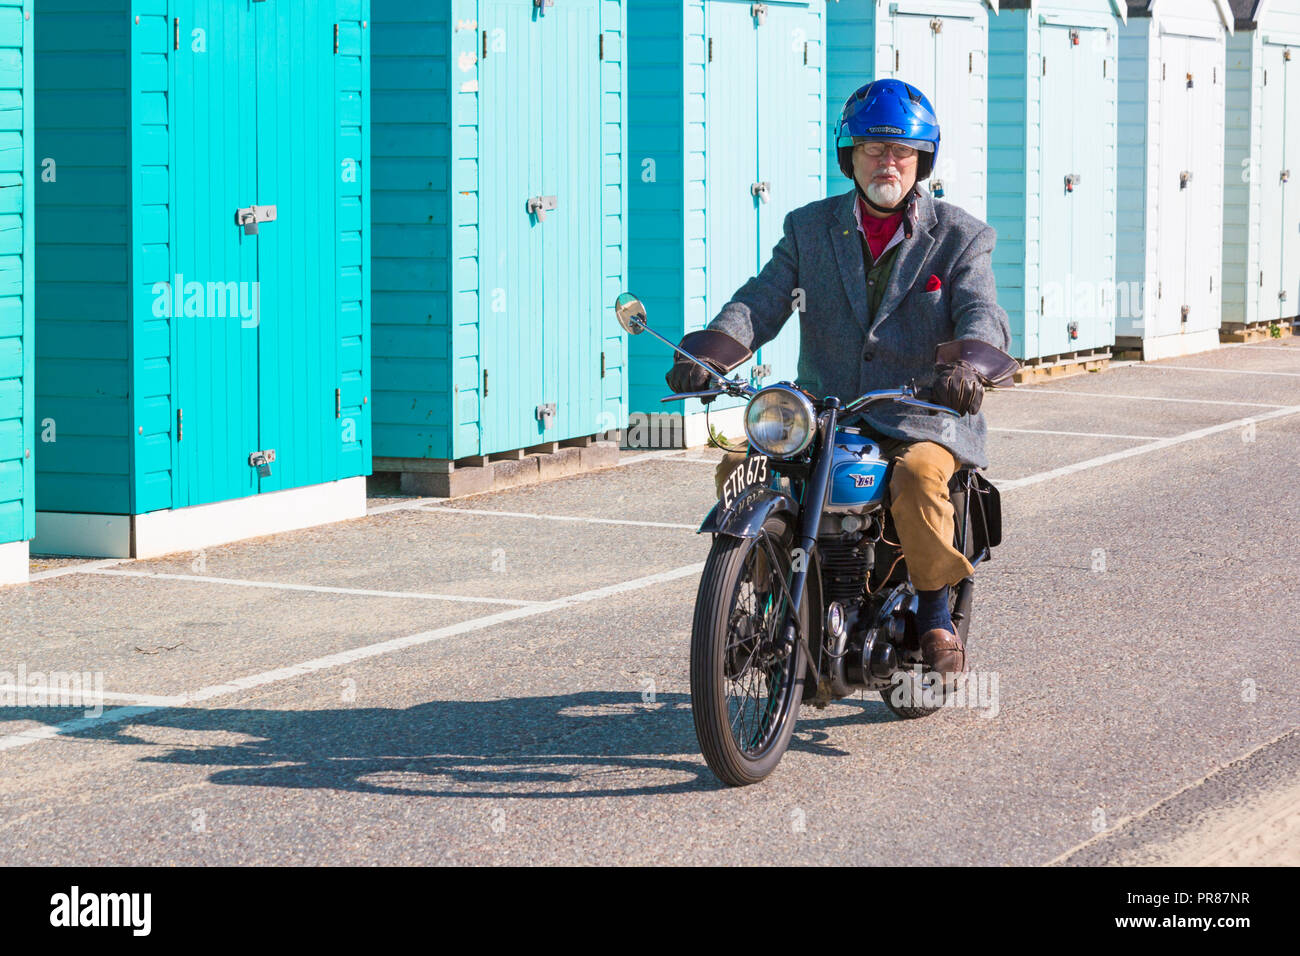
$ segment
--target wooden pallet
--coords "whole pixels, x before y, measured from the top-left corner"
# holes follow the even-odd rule
[[[1293,336],[1293,327],[1290,320],[1282,320],[1277,322],[1248,324],[1240,323],[1227,323],[1220,328],[1220,341],[1224,343],[1246,343],[1264,341],[1275,338],[1284,338]]]
[[[1023,365],[1013,376],[1013,381],[1017,384],[1032,384],[1051,379],[1062,378],[1083,373],[1104,371],[1108,366],[1112,357],[1109,353],[1065,357],[1049,362],[1038,362]]]

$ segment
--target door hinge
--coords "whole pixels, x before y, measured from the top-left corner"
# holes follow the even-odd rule
[[[333,54],[339,54],[339,24],[335,23],[333,26]]]
[[[1044,315],[1045,309],[1045,296],[1040,296],[1040,316]]]
[[[179,18],[174,18],[173,24],[174,30],[174,49],[179,50],[179,39],[180,35],[179,26]]]
[[[1212,273],[1209,278],[1209,291],[1212,293],[1214,289],[1214,277]]]
[[[973,74],[973,51],[968,51],[968,74]]]
[[[258,222],[268,222],[275,221],[277,217],[277,207],[273,205],[253,206],[237,209],[235,216],[235,225],[242,226],[246,235],[258,235]]]
[[[488,53],[487,32],[482,30],[481,51],[480,59],[486,59]]]
[[[603,350],[600,354],[600,377],[604,378],[606,374],[606,358],[605,353]]]
[[[336,418],[341,418],[341,388],[336,388],[335,393],[335,404]]]
[[[603,61],[604,40],[603,33],[598,34],[598,59]]]
[[[252,452],[248,455],[248,466],[257,468],[258,476],[264,478],[271,476],[271,469],[270,465],[276,460],[276,453],[274,449],[269,449]]]
[[[183,438],[183,410],[178,407],[176,416],[177,420],[177,425],[176,429],[177,435],[177,442],[180,442]]]
[[[1041,65],[1041,75],[1045,76],[1047,72],[1047,59],[1045,55],[1041,57],[1042,62]]]
[[[485,368],[483,371],[483,378],[482,393],[484,398],[486,398],[488,394],[488,372]]]
[[[1103,70],[1103,77],[1106,78],[1108,74],[1107,73],[1107,60],[1103,58],[1102,62]]]
[[[803,65],[807,66],[808,62],[808,43],[806,40],[803,45]]]
[[[897,48],[895,51],[895,72],[899,71],[900,65],[900,52]]]
[[[1264,281],[1264,273],[1261,269],[1259,276],[1258,287],[1262,288]]]
[[[707,44],[707,61],[712,63],[713,59],[713,38],[709,36]]]
[[[1167,64],[1162,62],[1162,80],[1167,79]]]
[[[537,406],[535,410],[536,417],[542,424],[543,431],[550,428],[557,414],[557,408],[556,403],[545,403]]]
[[[751,5],[751,15],[757,22],[757,26],[764,25],[766,16],[768,11],[766,4],[762,3],[755,3]]]
[[[1163,285],[1162,281],[1158,281],[1158,296],[1157,294],[1158,299],[1162,299],[1163,291]]]

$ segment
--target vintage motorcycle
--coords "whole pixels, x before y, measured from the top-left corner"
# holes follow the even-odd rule
[[[749,399],[744,418],[750,453],[726,481],[719,500],[698,530],[714,535],[697,594],[691,639],[690,678],[694,722],[702,753],[715,775],[733,787],[759,782],[773,771],[789,745],[802,702],[820,708],[860,690],[879,692],[886,706],[900,718],[920,718],[939,711],[955,688],[925,670],[914,618],[917,598],[893,526],[887,499],[891,466],[869,434],[839,424],[875,402],[893,401],[955,416],[954,410],[923,400],[911,385],[870,392],[844,405],[836,396],[817,398],[788,382],[757,389],[744,380],[727,378],[648,327],[643,305],[627,292],[615,301],[615,316],[630,336],[647,331],[711,374],[716,388],[667,396],[663,401],[730,395]],[[972,467],[956,471],[948,489],[955,509],[955,545],[977,568],[1001,541],[1000,501],[996,488]],[[968,649],[974,578],[968,577],[950,589],[952,623]],[[990,385],[1008,382],[1016,361],[998,352],[1011,366],[984,355],[975,357],[981,376]],[[946,342],[946,362],[965,346]]]

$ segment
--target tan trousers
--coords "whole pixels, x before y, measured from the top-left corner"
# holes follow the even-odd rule
[[[974,573],[972,565],[953,545],[955,520],[954,507],[948,495],[948,484],[957,468],[957,461],[948,450],[935,442],[882,438],[877,440],[885,457],[895,461],[890,484],[891,512],[912,582],[918,590],[935,590],[958,582]],[[726,453],[715,471],[715,494],[720,497],[723,482],[745,457],[744,453]]]

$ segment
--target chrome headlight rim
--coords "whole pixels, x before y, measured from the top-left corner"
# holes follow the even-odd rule
[[[751,446],[759,452],[771,458],[788,459],[801,455],[812,443],[817,433],[817,422],[816,411],[811,400],[801,391],[788,384],[779,383],[765,387],[753,395],[746,406],[743,421],[746,436]],[[764,396],[772,393],[778,393],[793,398],[808,420],[807,435],[797,448],[780,453],[769,450],[756,440],[750,430],[749,409]]]

